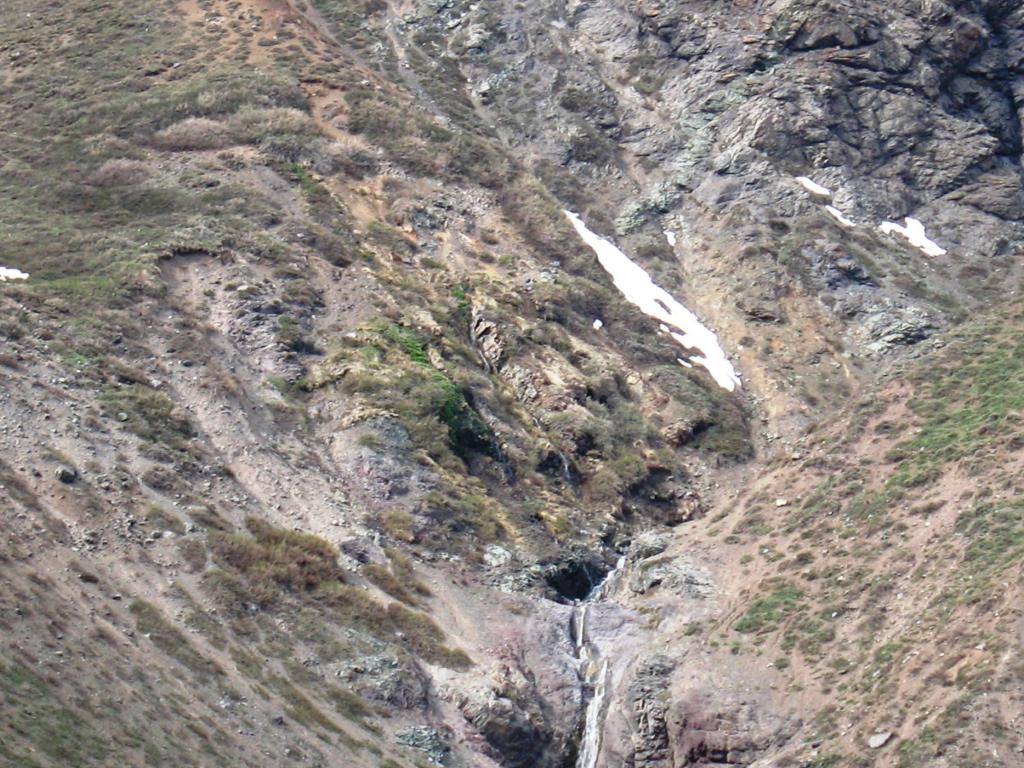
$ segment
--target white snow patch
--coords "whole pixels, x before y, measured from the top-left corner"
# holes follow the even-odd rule
[[[687,361],[682,358],[677,358],[677,362],[681,365],[687,368],[693,368],[693,365],[691,364]]]
[[[16,269],[4,267],[0,267],[0,282],[19,280],[26,280],[29,278],[29,274]]]
[[[594,250],[602,267],[612,276],[615,285],[627,300],[646,314],[660,321],[676,341],[686,348],[699,350],[700,355],[690,355],[690,361],[705,368],[724,390],[733,391],[740,383],[740,379],[721,347],[715,334],[703,325],[696,316],[667,292],[653,282],[649,274],[641,267],[633,262],[617,247],[589,230],[578,215],[566,210],[566,215],[584,242]]]
[[[593,322],[593,328],[596,330],[601,330],[604,324],[603,323],[600,319],[595,319]]]
[[[666,230],[662,233],[664,234],[669,245],[673,247],[676,245],[677,240],[675,232],[670,230]]]
[[[826,205],[825,210],[837,220],[844,227],[852,228],[856,226],[854,222],[848,218],[837,208],[831,205]]]
[[[935,257],[944,255],[948,252],[926,236],[924,224],[915,218],[905,217],[905,227],[890,221],[884,222],[878,227],[883,234],[896,233],[906,238],[912,246],[917,248],[929,256]]]
[[[832,194],[831,190],[817,183],[805,176],[801,176],[794,179],[799,183],[810,193],[815,195],[832,198]]]

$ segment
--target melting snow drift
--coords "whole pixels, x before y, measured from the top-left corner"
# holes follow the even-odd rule
[[[883,222],[878,229],[884,234],[896,233],[908,239],[909,243],[929,256],[935,257],[945,255],[947,251],[928,238],[925,233],[925,228],[922,222],[910,217],[905,217],[905,227],[893,222]]]
[[[898,234],[904,237],[910,244],[929,256],[935,257],[944,255],[948,252],[926,236],[923,222],[914,218],[906,217],[904,226],[887,220],[878,227],[883,234]],[[809,193],[823,197],[832,198],[832,191],[805,176],[794,177]],[[841,210],[830,204],[826,204],[824,209],[843,226],[849,228],[854,228],[857,224],[847,217]]]
[[[16,269],[4,267],[0,267],[0,282],[19,280],[26,280],[29,278],[29,274]]]
[[[655,284],[645,270],[633,262],[617,247],[589,230],[578,215],[565,210],[566,215],[582,239],[596,254],[601,265],[612,277],[615,285],[627,300],[646,314],[675,329],[669,331],[673,338],[685,348],[699,350],[700,356],[690,355],[690,361],[707,369],[720,387],[731,392],[740,384],[740,379],[721,347],[715,334],[703,325],[696,316],[661,287]]]
[[[664,234],[669,245],[673,247],[676,245],[677,240],[676,236],[674,232],[670,230],[666,230],[662,233]]]
[[[856,224],[842,213],[839,209],[831,205],[826,205],[825,210],[831,215],[843,226],[848,228],[852,228],[856,226]]]
[[[832,198],[832,194],[831,190],[817,183],[805,176],[801,176],[794,179],[798,182],[810,193],[819,196]]]

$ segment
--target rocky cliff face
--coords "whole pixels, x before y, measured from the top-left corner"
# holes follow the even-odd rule
[[[0,277],[0,496],[6,534],[0,546],[0,759],[14,765],[403,765],[601,767],[1018,765],[1020,757],[1021,367],[1023,12],[1016,2],[546,2],[209,0],[44,4],[15,0],[0,11]],[[724,389],[665,322],[673,309],[659,299],[641,312],[565,216],[569,209],[713,331],[741,385]],[[620,557],[624,568],[595,594]]]
[[[806,369],[806,351],[798,339],[810,325],[821,341],[819,369],[871,356],[920,341],[955,319],[956,311],[996,298],[1019,281],[1020,125],[1018,85],[1021,63],[1020,10],[1011,3],[775,3],[612,3],[504,5],[421,10],[393,22],[407,44],[425,50],[430,30],[456,29],[448,54],[458,62],[478,105],[510,142],[529,156],[556,193],[640,250],[664,230],[677,231],[684,278],[680,287],[718,326],[731,332],[734,353],[743,356],[745,336],[773,349],[772,381],[756,381],[766,359],[759,346],[749,366],[751,384],[782,396],[783,369]],[[950,252],[937,260],[874,228],[883,221],[901,222],[906,215],[921,219]],[[809,175],[833,193],[830,198],[805,193],[792,179]],[[857,227],[844,226],[824,209],[827,202]]]

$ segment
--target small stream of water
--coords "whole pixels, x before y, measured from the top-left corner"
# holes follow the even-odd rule
[[[565,214],[584,243],[594,251],[601,266],[609,273],[615,286],[625,299],[645,314],[659,321],[662,332],[667,333],[686,350],[678,360],[684,366],[700,365],[705,368],[720,387],[731,392],[741,385],[741,381],[714,332],[704,325],[696,315],[656,283],[642,267],[635,263],[613,243],[601,237],[589,229],[579,215],[566,210]],[[609,659],[601,657],[599,648],[591,639],[589,620],[593,608],[609,594],[624,566],[625,558],[621,558],[615,568],[581,600],[577,601],[573,611],[570,630],[575,643],[575,653],[585,696],[589,693],[575,768],[596,768],[600,754],[610,673]],[[676,245],[676,233],[666,230],[665,235],[671,247]],[[594,323],[595,331],[604,328],[604,322],[597,319]],[[568,473],[568,463],[563,455],[563,470]]]
[[[598,647],[590,641],[588,618],[593,606],[605,598],[614,585],[626,562],[623,556],[601,582],[593,588],[588,596],[577,604],[573,610],[571,630],[575,642],[576,656],[579,661],[580,674],[585,690],[591,691],[585,714],[583,732],[581,737],[576,768],[595,768],[599,756],[602,736],[609,669],[608,659],[601,658]]]

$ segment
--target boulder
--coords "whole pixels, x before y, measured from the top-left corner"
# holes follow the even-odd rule
[[[669,538],[666,534],[659,533],[655,531],[647,531],[638,535],[631,543],[628,552],[628,556],[630,560],[643,560],[660,554],[668,548]]]
[[[878,749],[886,745],[891,739],[893,735],[892,732],[887,731],[885,732],[879,732],[870,736],[868,740],[868,746],[872,749]]]

